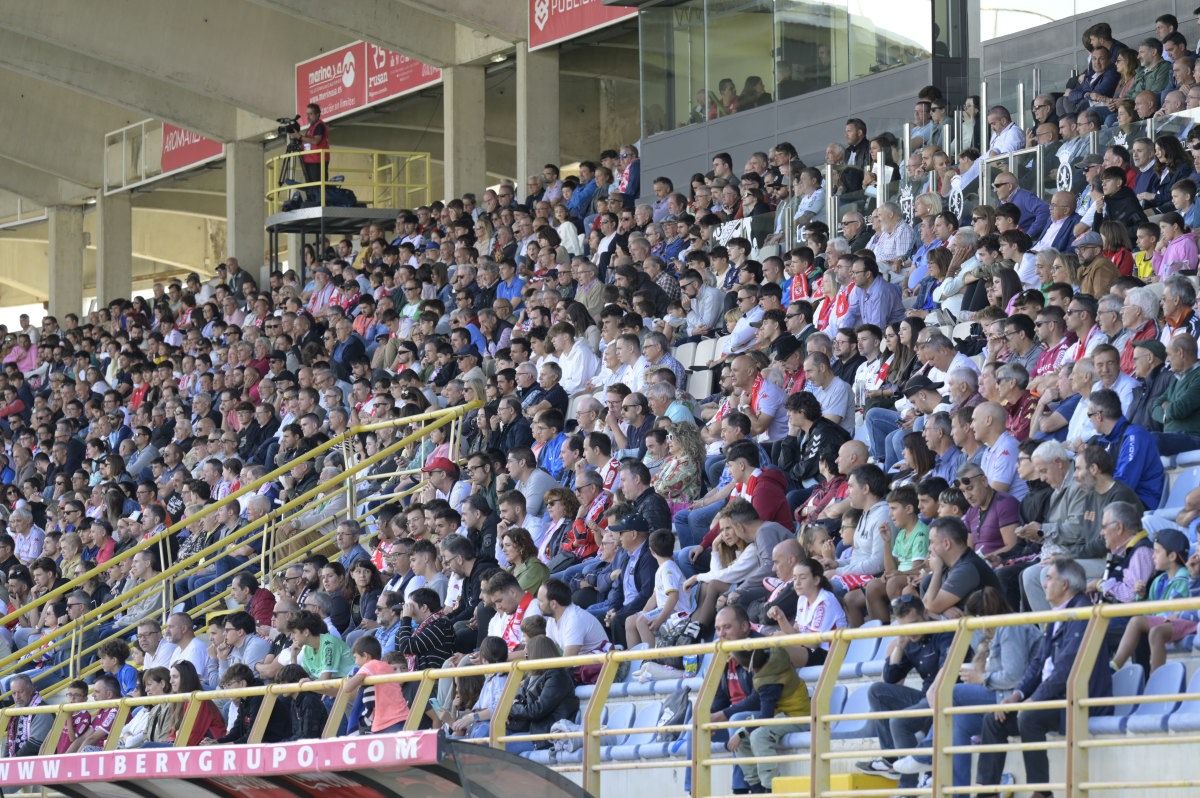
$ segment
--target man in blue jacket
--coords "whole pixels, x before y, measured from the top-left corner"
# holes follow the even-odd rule
[[[1044,742],[1049,732],[1062,733],[1065,728],[1065,711],[1057,709],[1019,709],[1022,702],[1060,700],[1066,698],[1067,682],[1087,627],[1087,620],[1051,623],[1019,686],[999,704],[1001,711],[1008,704],[1013,711],[1002,711],[985,716],[982,728],[982,744],[987,745],[1005,743],[1011,735],[1019,735],[1022,743]],[[1047,598],[1053,608],[1087,607],[1090,603],[1085,593],[1087,578],[1081,565],[1070,559],[1055,559],[1044,568],[1042,579]],[[1112,677],[1107,649],[1103,646],[1096,658],[1088,687],[1089,698],[1106,697],[1112,695]],[[1044,784],[1050,781],[1048,754],[1043,750],[1024,750],[1023,754],[1027,784]],[[1000,780],[1006,756],[1004,752],[979,754],[977,784],[996,785]],[[1112,707],[1096,707],[1091,714],[1110,714]],[[1047,798],[1053,794],[1048,791],[1033,792],[1034,798]],[[978,794],[982,797],[998,795],[992,792]]]
[[[612,596],[612,608],[607,611],[604,620],[610,631],[610,636],[614,643],[625,646],[625,619],[643,609],[654,589],[655,576],[658,566],[647,544],[650,528],[646,519],[638,513],[633,513],[610,524],[609,529],[619,534],[621,547],[625,556],[624,562],[620,564],[621,575],[614,585]]]
[[[1016,176],[1010,172],[1001,172],[994,177],[992,183],[998,202],[1014,204],[1020,211],[1019,228],[1026,232],[1033,241],[1039,240],[1050,221],[1050,207],[1031,192],[1018,187]]]
[[[1088,95],[1093,94],[1106,98],[1112,97],[1119,79],[1109,49],[1100,45],[1091,49],[1088,70],[1078,78],[1075,87],[1067,94],[1057,101],[1057,111],[1059,116],[1064,116],[1088,109],[1092,105]]]
[[[1088,442],[1105,446],[1115,463],[1114,478],[1133,489],[1147,510],[1155,510],[1161,501],[1165,477],[1158,447],[1153,435],[1141,426],[1133,424],[1123,417],[1119,398],[1116,392],[1109,389],[1100,389],[1090,393],[1088,415],[1098,434]]]

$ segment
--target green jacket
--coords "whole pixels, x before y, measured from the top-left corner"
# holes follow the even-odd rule
[[[1164,431],[1200,435],[1200,366],[1193,366],[1188,372],[1172,379],[1159,405],[1152,409],[1152,417],[1162,423]]]
[[[1133,98],[1139,92],[1143,90],[1153,91],[1156,95],[1161,93],[1165,88],[1171,75],[1171,66],[1164,60],[1160,59],[1157,65],[1150,69],[1139,67],[1135,75],[1128,97]]]

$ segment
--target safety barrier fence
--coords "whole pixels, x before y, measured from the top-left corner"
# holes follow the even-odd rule
[[[734,763],[808,763],[811,798],[872,798],[891,795],[936,796],[965,793],[1030,790],[1064,791],[1071,798],[1120,789],[1200,788],[1200,777],[1115,782],[1090,779],[1091,752],[1130,743],[1128,739],[1091,736],[1088,725],[1089,711],[1095,707],[1200,699],[1200,694],[1127,697],[1089,697],[1088,680],[1111,620],[1139,615],[1200,609],[1200,599],[1101,605],[1053,611],[933,621],[895,626],[836,630],[829,633],[750,638],[643,651],[612,651],[608,653],[399,673],[368,677],[365,684],[418,683],[405,730],[415,730],[423,722],[439,680],[465,676],[508,675],[486,737],[477,742],[498,747],[514,741],[582,740],[582,765],[555,769],[579,771],[584,788],[598,796],[602,774],[609,770],[691,767],[691,796],[714,796],[713,768]],[[952,746],[952,721],[957,715],[995,713],[997,705],[953,706],[952,692],[975,631],[1030,624],[1050,624],[1070,621],[1087,622],[1086,630],[1068,678],[1065,698],[1014,705],[1012,710],[1059,709],[1066,711],[1065,736],[1045,742]],[[884,712],[834,712],[832,700],[849,647],[856,640],[937,634],[954,633],[943,669],[931,688],[934,698],[931,708]],[[813,692],[810,717],[712,721],[710,707],[733,652],[801,645],[810,647],[829,643],[826,662]],[[276,699],[304,691],[335,695],[323,735],[335,736],[352,697],[341,679],[115,700],[0,710],[0,740],[15,717],[32,714],[54,714],[55,720],[41,753],[52,754],[69,714],[84,709],[119,708],[105,747],[114,748],[133,707],[188,702],[175,743],[187,741],[203,701],[262,696],[262,703],[249,736],[249,743],[260,743]],[[710,656],[687,723],[636,729],[604,729],[600,722],[622,664],[636,660]],[[582,731],[539,734],[507,734],[506,721],[525,676],[539,670],[601,665],[594,690],[582,712]],[[1062,779],[1041,784],[953,786],[948,784],[953,754],[1057,749],[1064,751],[1065,767]],[[835,762],[881,755],[897,756],[925,754],[933,756],[932,785],[924,788],[831,789]],[[932,749],[833,750],[833,725],[841,721],[894,719],[902,717],[931,717],[933,741]],[[712,735],[715,730],[798,723],[806,723],[812,732],[809,750],[769,756],[731,758],[712,754]],[[603,762],[601,754],[604,737],[651,731],[687,732],[691,741],[678,758],[628,762]],[[1200,743],[1200,735],[1162,735],[1136,737],[1139,747]]]
[[[358,202],[374,208],[410,208],[430,203],[431,199],[430,153],[425,152],[391,151],[346,147],[334,147],[327,149],[285,153],[268,159],[266,165],[266,196],[269,216],[279,212],[297,190],[308,199],[317,199],[321,208],[329,205],[329,189],[338,188],[353,191]],[[309,182],[303,172],[302,159],[313,155],[327,156],[320,159],[320,172],[318,180]]]
[[[94,577],[142,551],[157,552],[163,565],[169,562],[169,538],[185,528],[202,535],[197,522],[223,508],[257,492],[265,484],[296,466],[336,450],[342,453],[346,469],[201,550],[163,568],[161,572],[54,630],[54,640],[69,640],[70,653],[64,663],[63,673],[42,689],[51,696],[72,679],[95,672],[97,663],[82,667],[106,640],[126,636],[141,619],[119,624],[114,620],[124,609],[151,591],[163,591],[162,609],[149,617],[157,623],[173,606],[204,593],[213,594],[189,612],[195,619],[226,605],[229,581],[238,572],[255,573],[263,583],[272,572],[303,561],[310,553],[331,547],[331,537],[323,532],[346,520],[360,520],[358,486],[370,468],[426,438],[432,430],[449,425],[451,453],[456,449],[462,418],[481,406],[480,402],[395,420],[357,426],[135,546],[0,620],[6,624],[21,614],[68,595]],[[215,567],[225,555],[247,546],[258,549],[258,555],[213,575],[216,590],[204,584],[177,594],[175,590],[184,578],[200,575],[202,569]],[[363,500],[371,505],[370,517],[381,505],[403,499],[421,486],[418,470],[402,469],[386,472],[393,481],[411,477],[414,484],[386,492],[369,492]],[[417,428],[369,457],[356,458],[353,445],[355,437],[368,432],[386,432],[409,427]],[[0,673],[9,674],[27,669],[45,652],[46,640],[37,639],[0,660]],[[92,632],[106,624],[108,633],[102,637]],[[291,526],[297,520],[308,521],[303,525]]]

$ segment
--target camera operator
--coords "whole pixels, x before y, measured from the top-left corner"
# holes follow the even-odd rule
[[[323,158],[327,168],[330,159],[328,130],[326,124],[320,120],[321,108],[315,103],[311,103],[306,108],[308,127],[302,132],[298,129],[288,134],[289,138],[300,143],[304,151],[300,158],[306,183],[317,183],[321,181],[321,164]],[[309,152],[312,150],[322,150],[325,152]]]

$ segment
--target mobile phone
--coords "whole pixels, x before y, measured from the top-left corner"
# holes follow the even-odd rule
[[[439,700],[435,697],[431,697],[429,700],[429,704],[435,713],[441,714],[443,710],[442,706]]]

